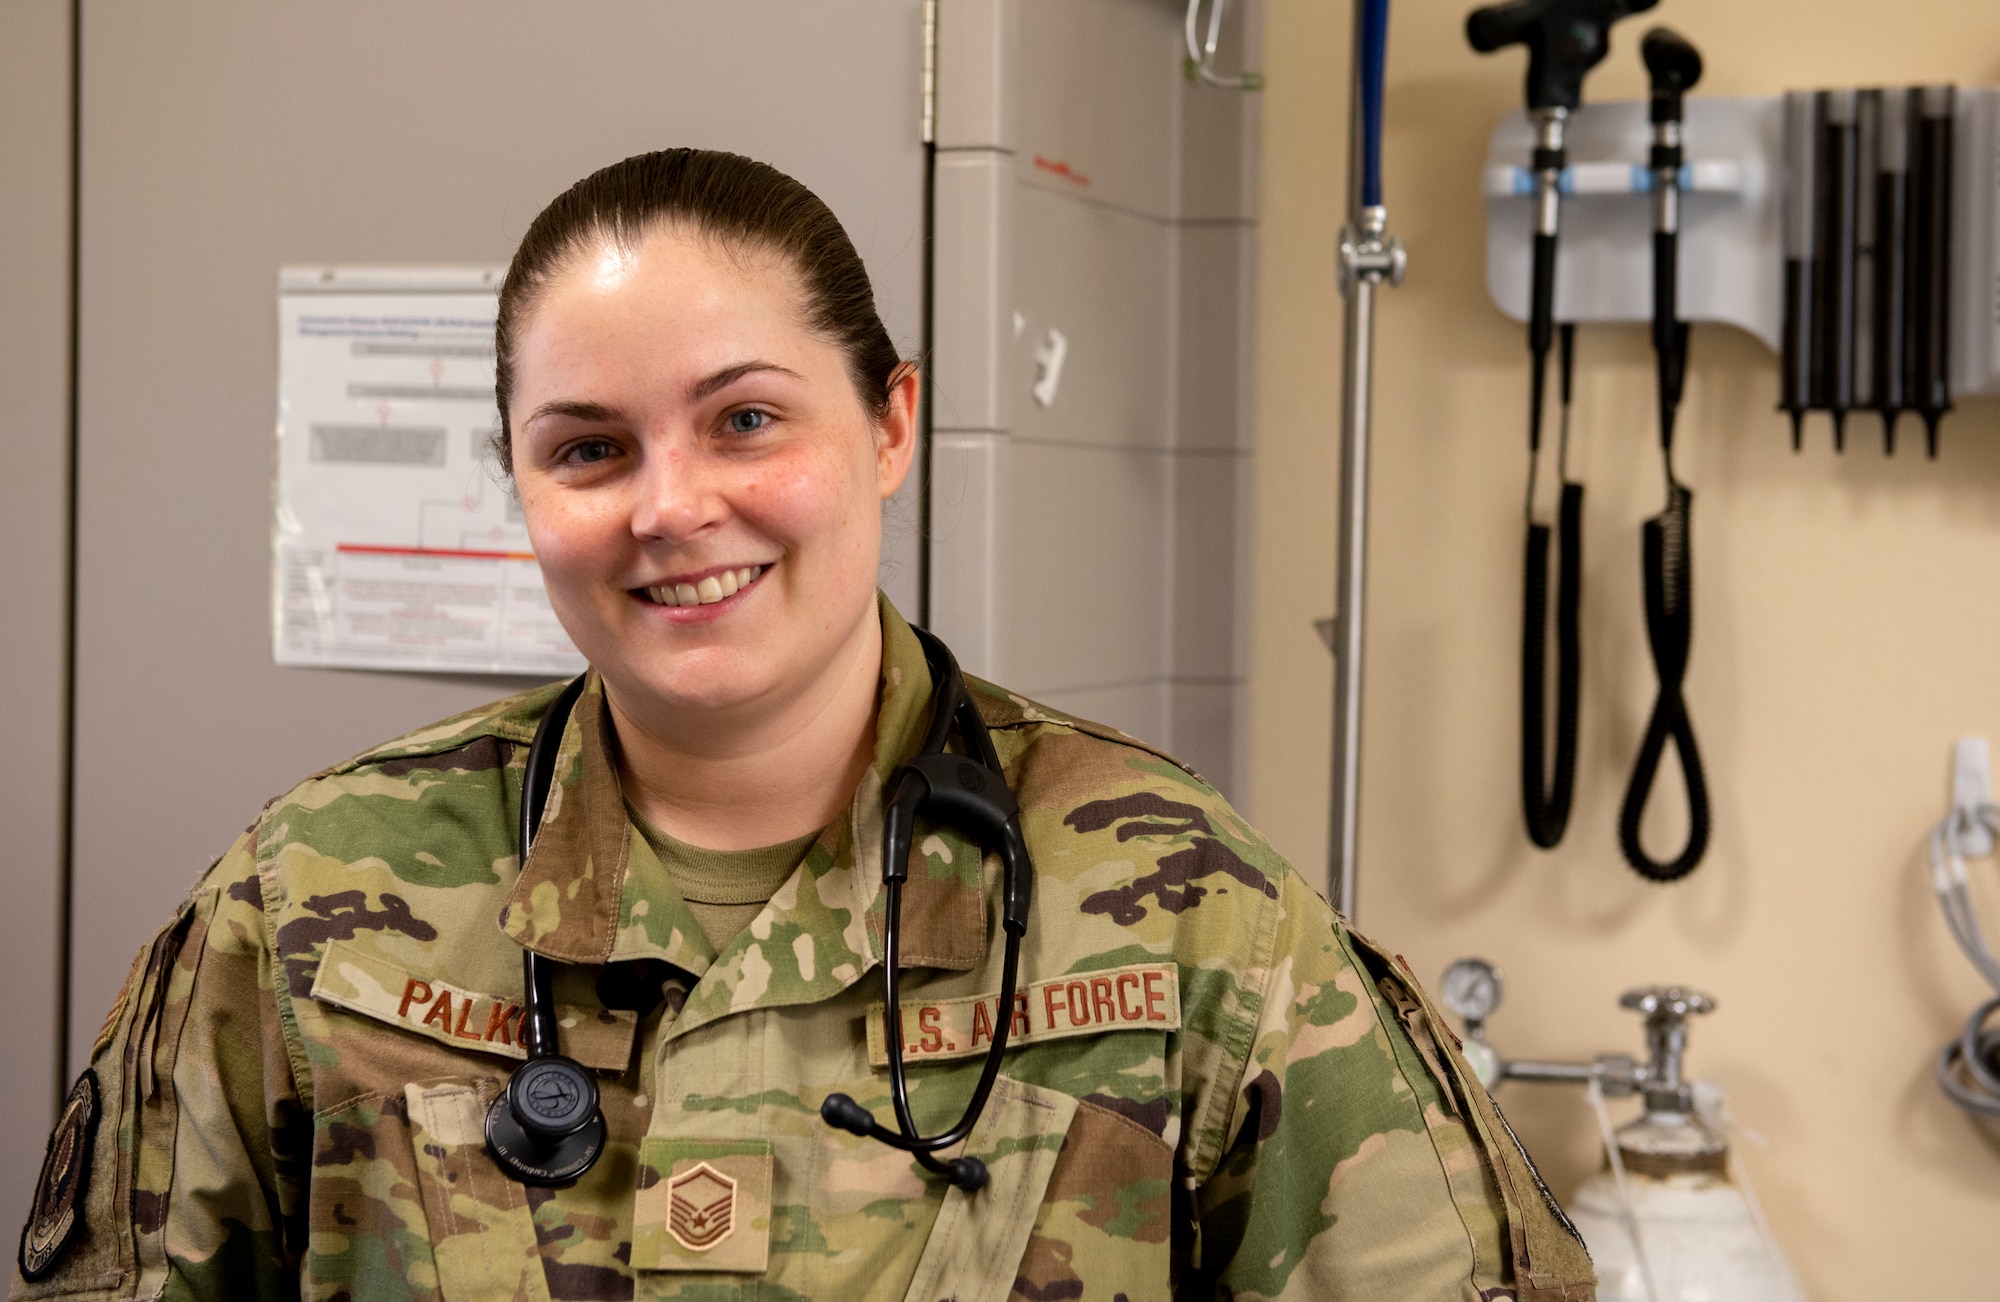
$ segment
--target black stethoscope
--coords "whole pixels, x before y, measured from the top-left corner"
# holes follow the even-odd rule
[[[983,847],[996,847],[1003,865],[1002,926],[1006,936],[1000,1008],[1011,1007],[1017,990],[1020,942],[1026,933],[1034,869],[1019,826],[1018,807],[956,661],[940,639],[917,629],[934,684],[929,727],[918,755],[893,775],[886,791],[882,853],[886,906],[883,936],[884,1032],[897,1130],[884,1128],[870,1111],[845,1093],[829,1093],[820,1110],[826,1123],[911,1153],[923,1167],[970,1193],[989,1179],[985,1163],[969,1155],[941,1161],[935,1153],[963,1141],[977,1124],[997,1078],[1013,1019],[997,1017],[992,1042],[971,1099],[957,1124],[937,1136],[923,1137],[909,1107],[899,995],[902,892],[916,823],[920,816],[952,826]],[[591,1167],[604,1149],[606,1130],[595,1081],[584,1067],[559,1052],[551,964],[533,951],[524,949],[524,1007],[520,1036],[528,1061],[514,1072],[488,1112],[485,1129],[489,1151],[505,1173],[525,1184],[549,1186],[571,1183]],[[525,764],[519,841],[524,865],[546,806],[561,736],[586,681],[581,676],[566,686],[537,727]],[[945,750],[954,721],[970,756]]]

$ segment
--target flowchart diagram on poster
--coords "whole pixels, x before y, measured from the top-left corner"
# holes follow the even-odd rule
[[[281,272],[277,482],[273,539],[272,619],[274,657],[278,664],[556,675],[578,673],[584,663],[551,611],[520,511],[489,450],[499,420],[494,398],[493,326],[500,272],[481,268],[288,268]]]

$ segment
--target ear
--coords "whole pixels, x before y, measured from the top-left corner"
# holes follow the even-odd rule
[[[876,435],[876,454],[879,496],[886,501],[901,487],[913,464],[918,436],[918,415],[921,387],[920,371],[914,362],[904,362],[891,377],[888,388],[888,403],[886,415],[878,424]]]

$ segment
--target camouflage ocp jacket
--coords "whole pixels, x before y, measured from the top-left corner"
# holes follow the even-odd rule
[[[20,1259],[43,1278],[15,1284],[15,1297],[417,1299],[1169,1299],[1585,1299],[1593,1295],[1589,1261],[1406,967],[1356,936],[1202,780],[1153,748],[977,682],[972,687],[1017,797],[1037,876],[1019,998],[1001,1009],[996,866],[951,831],[919,826],[905,906],[903,1002],[914,1112],[928,1134],[957,1119],[998,1017],[1011,1019],[1004,1073],[965,1149],[987,1162],[990,1185],[970,1195],[923,1176],[907,1155],[826,1126],[817,1109],[834,1090],[890,1115],[879,1011],[881,782],[919,746],[931,688],[920,645],[887,602],[875,768],[759,918],[716,954],[626,813],[600,686],[593,678],[564,735],[548,810],[528,862],[517,862],[514,831],[525,746],[555,690],[535,691],[424,729],[321,773],[284,795],[213,867],[133,967],[57,1138]],[[610,1141],[598,1164],[568,1189],[527,1188],[505,1177],[483,1147],[482,1120],[521,1051],[522,945],[556,961],[561,1049],[598,1073]]]

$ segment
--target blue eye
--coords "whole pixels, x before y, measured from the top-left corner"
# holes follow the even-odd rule
[[[612,444],[605,440],[585,440],[571,448],[566,459],[577,463],[588,464],[598,462],[608,458],[614,451]]]
[[[769,414],[758,410],[746,409],[731,413],[727,419],[727,429],[734,434],[748,434],[758,432],[770,421]]]

